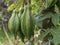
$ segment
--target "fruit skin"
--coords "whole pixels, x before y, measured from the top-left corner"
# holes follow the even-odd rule
[[[19,23],[18,12],[17,14],[16,10],[14,10],[10,19],[9,18],[8,27],[10,31],[11,32],[15,34],[16,34],[18,29],[19,29]]]
[[[8,27],[10,31],[11,32],[15,35],[13,36],[17,36],[17,34],[24,43],[24,35],[21,30],[21,18],[20,11],[18,11],[14,10],[10,19],[9,18]]]
[[[22,42],[24,42],[24,38],[25,38],[24,34],[22,33],[21,26],[21,14],[22,16],[21,12],[22,13],[20,9],[18,12],[19,24],[19,28],[17,32],[17,34],[20,38]]]
[[[29,8],[27,7],[25,7],[23,15],[21,17],[21,27],[22,31],[26,38],[30,40],[31,37],[34,36],[34,25],[33,16],[31,15],[29,15]]]

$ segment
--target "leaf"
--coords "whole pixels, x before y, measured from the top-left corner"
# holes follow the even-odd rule
[[[39,15],[40,22],[41,21],[42,21],[48,18],[51,18],[53,14],[54,13],[49,12],[48,13],[44,15],[42,14]],[[41,16],[40,17],[40,15],[41,15]]]
[[[49,8],[51,5],[53,1],[54,0],[46,0],[46,3],[45,8]]]
[[[57,0],[46,0],[45,8],[47,8],[45,9],[52,7],[53,5],[54,7],[57,2]]]
[[[8,4],[10,0],[5,0],[5,3]]]
[[[53,36],[52,42],[53,41],[55,45],[59,44],[60,42],[60,27],[58,27],[53,29],[52,30],[51,32]]]
[[[47,18],[52,18],[50,17],[54,14],[53,13],[49,13],[51,12],[47,13],[48,14],[44,15],[40,13],[38,13],[35,17],[35,22],[38,27],[42,27],[42,21],[46,19]]]
[[[14,3],[10,5],[7,9],[8,11],[12,11],[15,7],[16,8],[19,10],[19,8],[20,8],[23,1],[24,0],[18,0],[17,3]]]
[[[2,19],[2,12],[0,12],[0,19]]]
[[[51,6],[55,6],[55,4],[56,4],[58,0],[53,0],[52,4],[51,5]]]
[[[18,10],[20,8],[23,1],[24,0],[18,0],[17,4]]]
[[[39,18],[40,20],[41,21],[46,20],[44,19],[50,18],[49,15],[45,15]]]
[[[60,0],[58,0],[56,4],[59,10],[60,10]]]
[[[46,32],[41,33],[38,37],[37,40],[40,40],[44,38],[47,34],[51,32],[51,30],[49,29],[47,29]]]
[[[39,20],[39,16],[35,16],[35,22],[38,27],[42,27],[42,21]]]
[[[52,23],[56,26],[59,22],[60,21],[59,16],[58,14],[54,14],[52,17]]]
[[[14,3],[10,5],[7,9],[8,11],[12,11],[16,6]]]

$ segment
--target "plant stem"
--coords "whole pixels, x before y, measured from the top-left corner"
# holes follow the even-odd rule
[[[5,29],[3,22],[2,20],[3,30],[8,40],[10,45],[13,45],[12,41],[10,39],[6,30],[8,29]]]

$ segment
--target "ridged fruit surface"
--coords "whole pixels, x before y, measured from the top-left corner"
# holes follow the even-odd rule
[[[30,39],[34,34],[34,20],[32,19],[34,19],[33,16],[34,15],[29,14],[29,8],[27,7],[25,7],[24,12],[21,17],[21,27],[22,31],[26,38]]]

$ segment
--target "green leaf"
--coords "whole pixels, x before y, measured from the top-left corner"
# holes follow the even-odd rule
[[[18,9],[21,7],[23,0],[18,0],[17,5]]]
[[[60,10],[60,0],[58,0],[56,4],[59,10]]]
[[[46,3],[45,8],[49,8],[51,5],[53,1],[54,0],[46,0]]]
[[[48,13],[44,15],[45,14],[40,14],[39,17],[40,21],[42,21],[48,18],[51,18],[53,14],[54,13],[49,12]]]
[[[38,36],[37,40],[40,40],[44,38],[47,34],[51,32],[50,28],[49,30],[48,28],[46,31],[42,33]]]
[[[42,21],[40,21],[39,16],[35,16],[35,22],[38,27],[42,27]]]
[[[58,27],[53,29],[52,30],[51,32],[53,36],[52,42],[53,41],[55,45],[59,44],[60,42],[60,27]]]
[[[2,12],[0,12],[0,19],[2,19]]]
[[[16,6],[14,3],[10,5],[7,9],[8,11],[12,11]]]
[[[53,14],[54,13],[49,13],[51,12],[47,13],[46,15],[39,13],[35,16],[35,22],[38,27],[42,27],[42,21],[48,18],[51,18]]]
[[[10,0],[5,0],[5,3],[8,4]]]
[[[57,0],[46,0],[45,8],[47,8],[45,9],[52,7],[53,5],[54,7],[57,2]]]
[[[60,19],[59,18],[59,14],[54,14],[52,17],[52,22],[55,26],[59,23]]]
[[[19,8],[20,8],[23,1],[24,0],[18,0],[17,3],[14,3],[10,5],[7,9],[9,11],[11,11],[16,8],[19,10]]]

